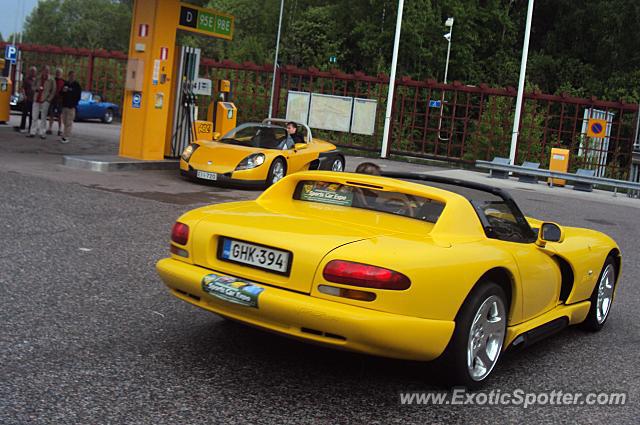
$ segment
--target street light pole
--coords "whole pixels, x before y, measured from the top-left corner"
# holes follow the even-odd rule
[[[399,0],[398,5],[397,21],[396,25],[393,51],[388,94],[386,108],[381,151],[381,158],[387,158],[387,151],[393,103],[393,99],[395,84],[395,79],[398,53],[402,21],[404,0]]]
[[[511,142],[509,161],[510,165],[515,165],[517,146],[517,142],[519,133],[521,112],[522,106],[525,82],[529,43],[532,16],[533,12],[534,0],[529,0],[527,14],[525,32],[522,55],[520,73],[514,120]]]
[[[448,69],[449,65],[451,45],[452,33],[453,26],[454,22],[454,18],[453,17],[449,17],[445,23],[445,26],[450,28],[448,33],[444,35],[445,39],[447,39],[448,43],[447,53],[445,66],[444,79],[444,84],[447,84]]]
[[[447,84],[448,69],[449,65],[451,45],[452,35],[452,30],[454,22],[454,17],[448,17],[444,25],[449,28],[449,32],[443,36],[448,41],[448,45],[445,65],[444,80],[444,84]],[[438,131],[437,136],[439,140],[444,141],[450,140],[447,138],[441,138],[441,129],[443,114],[445,92],[442,89],[440,104],[440,113],[438,127]]]
[[[282,16],[283,16],[284,0],[281,0],[279,19],[277,35],[276,48],[274,62],[273,71],[270,100],[268,112],[268,118],[272,118],[273,104],[275,87],[275,83],[277,68],[279,49],[279,45],[281,32]]]

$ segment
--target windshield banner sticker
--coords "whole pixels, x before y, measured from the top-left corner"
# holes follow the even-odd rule
[[[246,281],[233,277],[214,274],[208,274],[202,278],[202,289],[212,296],[229,302],[249,307],[258,308],[258,300],[259,296],[265,289]]]
[[[353,193],[346,187],[340,184],[333,184],[321,182],[311,182],[304,184],[300,196],[300,200],[310,201],[328,204],[344,206],[351,206],[353,202]]]

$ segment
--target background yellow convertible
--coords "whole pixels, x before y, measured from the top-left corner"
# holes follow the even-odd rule
[[[504,349],[522,347],[569,325],[578,324],[591,331],[600,330],[608,316],[621,266],[620,250],[611,238],[596,231],[561,226],[524,217],[508,193],[490,186],[418,174],[386,173],[404,180],[358,174],[315,171],[291,174],[263,193],[257,200],[208,206],[185,213],[172,228],[171,257],[158,262],[157,271],[174,296],[214,313],[275,332],[334,347],[394,358],[444,362],[448,383],[476,387],[488,377]]]
[[[258,187],[270,186],[288,174],[304,170],[323,169],[337,171],[343,171],[345,167],[345,158],[332,143],[313,137],[310,129],[306,124],[298,123],[299,139],[297,144],[288,134],[285,127],[286,119],[266,119],[261,123],[244,123],[215,141],[199,140],[187,147],[181,155],[180,168],[182,174],[192,179],[209,182],[226,182]]]

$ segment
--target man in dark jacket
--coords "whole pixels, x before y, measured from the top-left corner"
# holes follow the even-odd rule
[[[68,143],[76,113],[76,109],[81,96],[82,89],[79,83],[75,79],[75,71],[70,71],[62,89],[62,113],[63,133],[61,143]]]
[[[24,133],[30,131],[32,123],[32,109],[34,97],[34,86],[37,75],[37,71],[36,67],[31,67],[28,72],[23,81],[22,92],[22,115],[20,125],[16,130]],[[29,124],[28,129],[26,126],[27,117],[29,120]]]

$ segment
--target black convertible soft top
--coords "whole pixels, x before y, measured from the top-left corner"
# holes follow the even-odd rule
[[[515,201],[507,191],[499,188],[484,184],[440,176],[420,173],[400,172],[382,172],[382,176],[387,177],[405,180],[412,180],[437,183],[471,189],[493,195],[501,199],[504,204],[509,208],[519,227],[523,237],[523,241],[517,240],[519,242],[530,242],[535,240],[537,236],[535,231],[531,227]],[[486,233],[487,237],[493,238],[497,237],[497,229],[490,223],[488,218],[483,211],[482,204],[479,200],[473,199],[463,192],[459,194],[467,198],[475,209]]]

